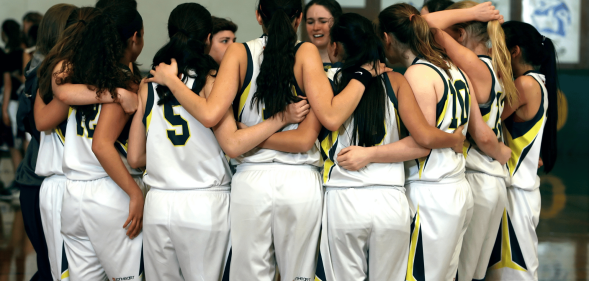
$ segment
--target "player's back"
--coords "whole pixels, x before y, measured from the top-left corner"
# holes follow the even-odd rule
[[[466,77],[459,68],[450,63],[449,75],[441,68],[423,59],[417,58],[412,65],[421,64],[430,67],[438,73],[444,84],[444,91],[442,97],[436,105],[436,121],[435,126],[439,129],[445,132],[451,133],[464,124],[463,134],[466,134],[470,113],[470,92]],[[418,159],[407,161],[405,165],[408,177],[406,181],[421,181],[438,182],[446,178],[460,177],[464,172],[465,166],[465,155],[455,152],[450,148],[442,148],[440,149],[432,149],[428,156]]]
[[[163,189],[183,189],[212,188],[220,186],[228,187],[231,182],[231,173],[225,156],[212,130],[204,126],[184,109],[174,97],[160,106],[159,104],[160,98],[157,93],[158,84],[150,83],[149,86],[145,113],[143,120],[147,132],[146,149],[146,171],[144,177],[144,182],[152,187]],[[195,79],[188,76],[185,83],[189,88],[193,86]]]

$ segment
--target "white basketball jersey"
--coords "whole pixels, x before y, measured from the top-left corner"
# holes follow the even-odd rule
[[[492,59],[487,56],[478,56],[487,65],[492,76],[492,84],[491,91],[488,102],[484,104],[478,104],[484,121],[493,131],[497,137],[498,141],[503,142],[501,115],[503,111],[505,99],[505,95],[501,84],[493,68]],[[480,172],[499,177],[507,177],[507,171],[505,167],[479,149],[473,139],[467,134],[467,139],[464,143],[464,149],[466,153],[466,170]]]
[[[160,100],[156,90],[157,84],[151,82],[149,86],[145,114],[143,120],[146,127],[147,136],[146,147],[146,169],[143,180],[149,186],[162,189],[199,189],[220,186],[229,186],[231,182],[231,172],[223,151],[218,143],[212,130],[205,127],[183,108],[175,98],[162,105],[157,104]],[[189,88],[193,86],[195,79],[188,77],[185,83]]]
[[[67,121],[63,121],[58,127],[51,130],[40,132],[40,139],[39,150],[35,169],[35,173],[40,176],[47,177],[54,175],[64,175],[62,168],[66,128],[67,126]]]
[[[442,69],[423,59],[416,58],[413,64],[422,64],[430,67],[438,73],[444,82],[444,92],[442,98],[437,104],[436,109],[436,125],[438,129],[448,133],[453,133],[459,126],[464,125],[463,134],[466,134],[467,130],[470,113],[470,92],[468,82],[460,69],[450,63],[449,75]],[[441,149],[432,149],[429,155],[425,157],[405,162],[408,176],[407,182],[418,181],[425,181],[438,182],[445,178],[457,177],[464,173],[465,167],[465,155],[455,152],[450,148],[443,148]]]
[[[537,172],[544,127],[546,122],[548,103],[548,94],[545,85],[545,76],[539,72],[529,71],[524,74],[533,77],[539,84],[541,88],[542,96],[541,104],[537,113],[530,121],[518,122],[514,121],[515,113],[513,114],[504,121],[505,129],[505,138],[507,145],[511,148],[512,152],[511,157],[508,161],[507,166],[511,180],[511,185],[525,190],[533,190],[536,186]]]
[[[328,187],[351,187],[372,186],[376,185],[385,186],[404,186],[405,176],[403,162],[395,163],[371,163],[358,171],[350,171],[340,167],[337,163],[337,156],[342,149],[358,144],[352,143],[353,119],[351,115],[343,124],[338,131],[331,132],[323,129],[320,137],[321,147],[321,151],[324,161],[323,184]],[[385,133],[382,137],[382,141],[377,145],[384,145],[392,143],[399,140],[400,129],[397,111],[398,105],[396,97],[387,74],[382,74],[383,86],[385,86],[387,97],[383,101],[386,105],[385,119],[383,123],[385,127]],[[331,81],[334,81],[334,77],[338,69],[331,68],[328,72],[328,76]]]
[[[101,109],[101,104],[95,104],[92,109],[84,115],[76,109],[71,109],[68,118],[66,140],[64,148],[63,161],[63,171],[67,178],[71,180],[79,180],[88,181],[109,176],[102,167],[92,150],[92,144],[95,127],[100,117]],[[128,132],[131,120],[130,120],[115,144],[117,149],[123,162],[132,176],[139,176],[142,174],[141,170],[130,168],[126,158],[128,136]]]
[[[260,123],[272,116],[264,116],[263,110],[264,106],[253,102],[253,97],[257,90],[256,80],[260,72],[260,68],[263,60],[263,51],[265,47],[267,37],[264,36],[260,38],[252,40],[244,44],[248,55],[248,62],[246,76],[242,88],[237,94],[233,103],[233,107],[236,120],[243,123],[248,126],[252,126]],[[275,150],[255,148],[233,160],[235,164],[250,163],[269,163],[276,162],[286,164],[306,164],[320,167],[322,166],[318,140],[315,144],[309,151],[302,153],[288,153]],[[296,84],[292,86],[293,94],[298,95],[304,94]],[[298,124],[291,124],[282,129],[282,131],[294,130],[298,128]]]

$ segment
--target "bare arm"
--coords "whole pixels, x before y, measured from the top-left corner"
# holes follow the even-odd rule
[[[297,129],[275,133],[259,145],[257,147],[292,153],[303,153],[309,151],[313,146],[318,137],[319,134],[322,127],[321,124],[312,111],[306,116],[303,122],[300,123]]]
[[[106,91],[104,92],[98,97],[95,90],[88,89],[88,85],[82,84],[65,83],[60,85],[57,84],[57,78],[63,78],[67,76],[67,72],[60,73],[63,62],[59,62],[54,68],[53,73],[58,73],[57,76],[52,76],[52,90],[54,97],[61,101],[63,103],[69,105],[87,105],[101,103],[112,103],[119,102],[127,114],[133,113],[137,108],[137,94],[122,88],[117,88],[117,100],[115,101],[112,97],[110,92]]]
[[[35,100],[34,109],[34,113],[35,123],[37,130],[42,131],[50,130],[57,127],[61,123],[67,119],[69,111],[69,106],[54,98],[49,104],[45,104],[40,95],[38,90]]]
[[[497,20],[500,18],[499,11],[495,9],[491,2],[484,2],[474,7],[463,9],[446,10],[423,15],[423,18],[427,21],[429,26],[433,28],[444,29],[458,23],[473,21],[487,22],[493,20]]]
[[[357,106],[365,89],[364,85],[360,82],[356,80],[351,80],[345,89],[335,97],[331,85],[324,71],[321,58],[317,49],[313,44],[304,43],[301,46],[296,58],[302,60],[303,90],[306,94],[313,111],[321,124],[331,131],[336,131],[351,115]]]
[[[476,94],[472,94],[473,90],[471,87],[470,92],[471,103],[470,108],[470,114],[468,128],[469,133],[475,141],[478,147],[485,153],[498,161],[503,165],[508,161],[511,154],[511,150],[496,138],[497,137],[491,128],[483,120],[476,98]],[[469,77],[466,77],[468,81],[470,85]]]
[[[209,97],[205,98],[199,96],[195,97],[194,93],[178,78],[178,72],[176,60],[172,59],[172,63],[169,65],[163,63],[156,67],[156,69],[149,72],[154,76],[145,80],[148,82],[155,82],[161,85],[166,85],[170,90],[179,102],[187,111],[206,127],[210,128],[218,124],[224,117],[239,90],[241,78],[241,71],[247,68],[247,54],[243,44],[232,44],[227,50],[224,57],[217,74],[215,86],[212,91]]]
[[[10,119],[8,111],[8,108],[11,96],[12,90],[12,83],[11,76],[9,72],[4,72],[3,74],[4,86],[3,101],[2,108],[2,115],[3,121],[6,126],[11,126]]]
[[[128,171],[114,145],[118,137],[122,131],[129,117],[118,104],[103,104],[100,116],[95,131],[92,144],[92,149],[98,160],[106,172],[119,187],[130,196],[129,216],[123,227],[128,227],[127,235],[131,238],[136,237],[140,232],[142,228],[143,206],[144,201],[143,194],[141,190]]]
[[[143,117],[144,115],[147,97],[147,93],[149,85],[148,83],[141,83],[138,94],[139,98],[139,107],[133,118],[129,134],[129,139],[127,157],[129,165],[133,168],[146,167],[146,129],[143,123]]]
[[[412,89],[404,76],[398,73],[389,73],[390,79],[399,85],[397,91],[396,90],[399,106],[399,113],[404,124],[407,128],[415,142],[421,146],[432,149],[445,148],[451,147],[452,148],[457,146],[461,147],[465,138],[463,134],[450,134],[440,130],[426,120],[418,104]],[[410,73],[409,75],[414,75]]]
[[[469,49],[461,45],[443,30],[438,30],[435,34],[436,41],[445,49],[448,55],[452,60],[460,69],[464,70],[472,81],[471,88],[475,89],[477,100],[484,104],[489,100],[493,82],[490,70],[486,64],[473,52]],[[452,10],[456,12],[460,10]]]

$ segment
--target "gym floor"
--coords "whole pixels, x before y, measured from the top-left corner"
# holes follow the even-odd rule
[[[542,209],[540,222],[537,231],[540,243],[538,248],[540,263],[539,280],[551,281],[570,280],[588,280],[589,262],[588,258],[589,244],[589,179],[587,175],[587,163],[582,161],[583,157],[577,157],[564,155],[560,159],[553,173],[549,175],[542,175],[541,193],[542,197]],[[16,200],[12,202],[0,201],[0,281],[14,281],[29,280],[36,270],[36,255],[25,234],[21,216],[18,205]],[[10,158],[3,157],[0,161],[0,179],[6,187],[14,179]]]

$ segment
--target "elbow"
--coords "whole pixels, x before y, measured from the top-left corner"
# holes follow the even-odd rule
[[[48,126],[49,125],[42,123],[44,122],[38,122],[37,120],[35,121],[36,129],[40,132],[46,131],[51,129],[53,129]]]
[[[233,149],[229,148],[231,149],[228,149],[224,150],[225,154],[230,158],[236,158],[240,156],[241,154],[237,151]]]
[[[428,136],[424,136],[426,137],[418,138],[414,138],[417,144],[423,147],[428,149],[428,154],[430,149],[434,146],[434,139]]]
[[[497,139],[490,135],[485,135],[483,136],[482,136],[476,140],[477,145],[481,147],[487,147],[491,146],[494,142],[497,142]]]
[[[212,116],[205,116],[204,121],[203,119],[201,123],[204,127],[208,128],[211,128],[215,126],[221,120],[216,119]]]
[[[338,131],[341,125],[341,123],[337,122],[334,120],[326,120],[322,125],[327,129],[330,131]]]
[[[98,139],[94,138],[92,142],[92,150],[94,154],[95,154],[97,158],[104,154],[106,149],[107,149],[107,145],[105,141],[102,141]]]
[[[300,149],[299,153],[303,153],[307,152],[312,149],[315,143],[315,138],[311,139],[311,138],[308,140],[304,140],[306,141],[301,142],[301,144],[299,148]]]
[[[136,153],[132,153],[130,150],[129,153],[127,155],[127,161],[130,167],[134,169],[138,169],[138,168],[142,167],[142,166],[139,160],[139,157],[134,154]]]
[[[424,149],[420,149],[420,155],[419,153],[418,158],[428,157],[427,156],[431,154],[431,149],[423,148]]]

